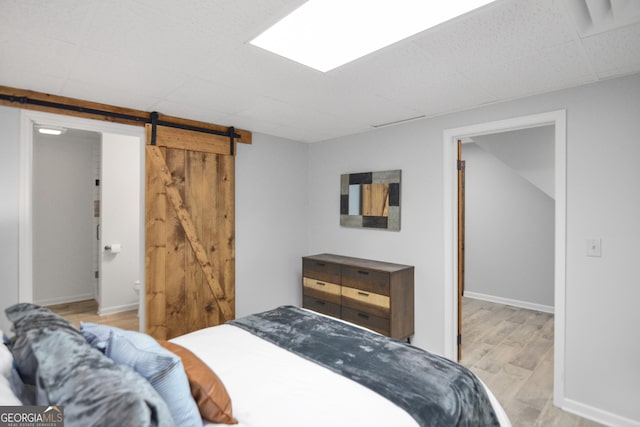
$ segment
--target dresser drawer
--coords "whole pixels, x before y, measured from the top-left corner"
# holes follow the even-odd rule
[[[341,268],[339,264],[311,259],[303,259],[303,276],[340,285],[341,281]]]
[[[390,298],[387,296],[344,286],[342,288],[342,305],[360,311],[381,317],[388,318],[389,316],[390,304]]]
[[[360,325],[392,338],[404,339],[414,334],[414,267],[412,266],[325,253],[302,257],[303,264],[302,279],[303,307]]]
[[[349,266],[342,266],[342,285],[367,291],[383,295],[389,296],[390,294],[389,288],[390,278],[389,274],[390,273]]]
[[[341,314],[341,308],[340,304],[333,303],[322,299],[307,295],[303,295],[303,307],[315,311],[338,318],[340,318]]]
[[[337,304],[341,304],[341,286],[332,283],[320,281],[312,278],[304,277],[303,280],[303,294],[331,302]]]
[[[365,327],[387,336],[390,334],[390,319],[377,316],[345,306],[342,306],[342,319]]]

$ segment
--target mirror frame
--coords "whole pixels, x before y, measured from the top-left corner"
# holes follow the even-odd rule
[[[387,171],[366,172],[346,174],[341,174],[340,209],[340,225],[346,227],[383,229],[396,231],[400,230],[400,196],[401,170],[391,170]],[[362,188],[361,186],[359,198],[360,214],[356,215],[349,213],[350,199],[349,188],[353,185],[358,185],[362,186],[364,184],[389,184],[388,205],[388,216],[368,216],[362,215]]]

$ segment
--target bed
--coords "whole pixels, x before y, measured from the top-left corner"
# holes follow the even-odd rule
[[[146,335],[93,324],[83,324],[80,332],[48,310],[27,303],[7,308],[7,317],[14,323],[15,335],[9,339],[14,368],[2,372],[20,400],[25,402],[29,382],[35,383],[36,395],[42,400],[25,403],[63,406],[66,425],[199,425],[213,426],[236,423],[240,427],[297,426],[351,426],[490,425],[511,426],[499,403],[479,379],[461,366],[400,341],[392,340],[360,327],[296,307],[285,306],[238,319],[227,324],[196,331],[160,344]],[[210,404],[216,392],[218,422],[203,421],[201,404]],[[210,397],[198,395],[192,383],[212,374],[217,381],[211,394],[211,381],[199,385]],[[158,366],[165,364],[185,378],[167,381],[168,374],[157,375]],[[434,392],[412,393],[423,386],[424,377],[433,382]],[[156,352],[168,350],[181,361],[177,369],[169,356],[157,356]],[[78,395],[91,396],[88,409],[75,401]],[[153,349],[154,359],[140,356],[139,349]],[[423,375],[433,365],[439,366],[434,372]],[[198,419],[191,424],[186,419],[195,415]],[[21,359],[40,359],[25,363]],[[195,371],[190,361],[198,362]],[[79,353],[84,354],[77,360],[72,359]]]

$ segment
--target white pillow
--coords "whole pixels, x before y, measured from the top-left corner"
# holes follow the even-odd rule
[[[9,376],[13,361],[13,357],[10,351],[4,344],[5,343],[0,343],[0,373],[3,378],[8,378]],[[0,336],[2,336],[2,330],[0,330]]]
[[[17,406],[22,404],[13,392],[8,379],[13,361],[13,357],[9,349],[2,343],[0,343],[0,406]],[[2,330],[0,330],[0,336],[3,336]]]
[[[3,376],[0,376],[0,406],[21,406],[22,404],[19,399],[15,396],[9,383],[8,379]],[[4,347],[4,344],[1,345]]]

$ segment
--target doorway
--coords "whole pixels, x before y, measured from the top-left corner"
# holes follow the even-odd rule
[[[34,125],[33,135],[33,303],[45,306],[95,299],[99,299],[99,222],[100,136],[98,132]]]
[[[465,278],[466,283],[465,296],[528,309],[553,313],[554,218],[554,126],[538,126],[530,128],[472,137],[464,145],[463,157],[466,165],[467,186],[465,207],[469,214],[465,222]]]
[[[33,189],[34,181],[34,125],[39,124],[80,131],[97,133],[100,137],[100,169],[101,219],[100,230],[93,229],[90,235],[99,240],[98,254],[99,276],[97,295],[100,305],[98,314],[108,314],[137,308],[141,305],[134,289],[134,283],[138,280],[144,293],[144,228],[144,185],[144,150],[145,132],[143,128],[41,112],[23,110],[21,114],[20,169],[19,275],[18,296],[19,302],[33,302],[37,296],[34,292],[34,265],[36,252],[34,248],[34,210],[36,206]],[[144,305],[142,304],[139,326],[144,329]],[[65,250],[61,247],[49,250]]]
[[[554,212],[555,231],[554,236],[554,293],[555,309],[554,342],[554,405],[562,407],[564,392],[564,384],[562,380],[564,371],[564,322],[566,247],[566,116],[565,109],[551,112],[444,130],[443,134],[444,188],[444,211],[445,232],[443,248],[445,261],[444,284],[445,339],[444,346],[446,357],[455,360],[457,353],[458,306],[457,271],[458,258],[457,249],[457,217],[458,213],[457,200],[457,140],[476,136],[554,124],[555,158],[555,167],[554,190],[556,198]]]

